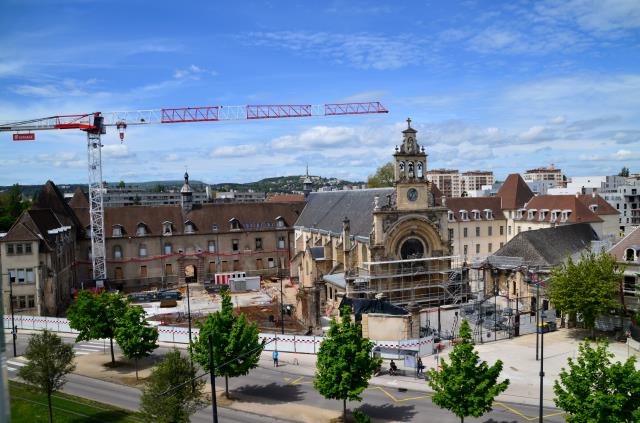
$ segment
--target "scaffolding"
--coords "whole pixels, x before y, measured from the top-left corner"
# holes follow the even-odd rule
[[[371,298],[382,296],[394,304],[401,306],[413,305],[422,307],[435,306],[447,304],[457,304],[468,301],[471,295],[469,280],[469,270],[465,262],[458,256],[444,256],[424,258],[371,262],[366,262],[354,272],[346,275],[347,296]]]

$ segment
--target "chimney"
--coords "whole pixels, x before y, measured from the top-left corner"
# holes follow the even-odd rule
[[[578,198],[579,198],[580,192],[576,192],[575,197]]]
[[[446,196],[442,196],[441,199],[441,205],[442,207],[446,207]]]
[[[592,191],[592,198],[594,198],[595,200],[596,196],[596,192],[594,191]]]

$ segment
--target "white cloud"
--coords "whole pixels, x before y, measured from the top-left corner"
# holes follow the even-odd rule
[[[527,130],[526,131],[519,134],[519,138],[525,141],[530,141],[536,139],[545,131],[545,127],[543,126],[535,126],[531,127]]]
[[[243,144],[237,145],[218,147],[212,151],[211,156],[215,158],[228,157],[244,157],[248,159],[249,158],[245,156],[255,155],[257,151],[257,147],[254,145]]]
[[[272,147],[278,149],[304,150],[330,148],[333,148],[339,145],[343,146],[359,139],[359,134],[354,127],[337,126],[333,127],[323,126],[315,126],[296,135],[287,135],[276,138],[271,143]]]
[[[133,157],[136,155],[130,152],[127,144],[109,144],[103,146],[102,151],[102,155],[103,159],[118,158]]]
[[[183,79],[200,80],[204,76],[216,76],[218,72],[197,66],[193,64],[188,67],[183,69],[179,69],[174,72],[174,79]]]
[[[548,123],[557,125],[561,125],[565,123],[566,123],[566,117],[562,115],[558,115],[548,120]]]
[[[582,29],[598,33],[626,31],[640,27],[640,3],[636,0],[550,0],[552,1],[541,2],[536,5],[536,10],[540,18],[550,21],[557,21],[561,22],[570,21],[576,22]]]

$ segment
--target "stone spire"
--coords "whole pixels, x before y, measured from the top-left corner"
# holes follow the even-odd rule
[[[188,213],[192,210],[193,206],[193,193],[191,188],[189,184],[189,175],[185,170],[184,178],[184,182],[183,186],[180,191],[181,195],[181,202],[182,208],[184,213]]]
[[[309,174],[308,163],[306,166],[306,176],[303,182],[303,190],[305,201],[311,192],[312,192],[313,188],[313,183],[310,177],[309,178]]]

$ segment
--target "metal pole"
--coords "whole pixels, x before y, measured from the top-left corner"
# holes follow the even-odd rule
[[[280,300],[281,318],[281,334],[284,335],[284,313],[283,292],[283,285],[282,278],[280,274],[279,267],[278,270],[278,276],[280,280],[280,292],[281,296]]]
[[[543,381],[544,377],[543,362],[544,335],[544,321],[542,324],[540,336],[541,341],[540,344],[540,390],[539,419],[539,423],[543,423]]]
[[[191,348],[192,340],[192,323],[190,309],[190,291],[189,284],[188,282],[186,283],[187,287],[187,294],[188,316],[188,328],[189,344]],[[192,372],[194,371],[193,360],[193,359],[191,354],[189,354],[191,370]],[[195,392],[195,381],[196,380],[192,381],[192,391]]]
[[[494,341],[497,340],[497,304],[498,286],[496,282],[496,278],[494,278]]]
[[[213,358],[213,338],[211,334],[208,337],[209,362],[210,374],[211,387],[212,395],[212,403],[213,423],[218,423],[217,408],[217,403],[215,381],[215,370]]]
[[[9,298],[12,320],[12,329],[11,327],[12,332],[13,348],[13,354],[15,358],[17,355],[16,343],[17,339],[17,332],[15,322],[14,310],[14,306],[12,286],[12,277],[9,273]]]
[[[535,309],[536,315],[536,361],[539,360],[539,336],[540,338],[539,329],[539,315],[540,313],[539,308],[540,310],[539,303],[539,290],[540,286],[539,281],[537,281],[536,296],[536,311]]]

